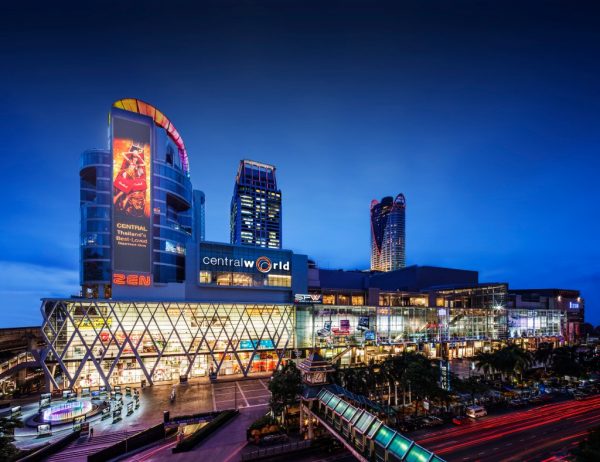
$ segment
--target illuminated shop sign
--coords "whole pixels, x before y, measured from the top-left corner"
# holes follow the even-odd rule
[[[265,256],[261,256],[254,260],[243,258],[215,257],[203,256],[201,262],[206,267],[219,267],[219,269],[226,268],[236,268],[253,270],[254,269],[262,273],[268,273],[273,270],[288,272],[290,271],[290,261],[273,261],[269,258]]]
[[[112,318],[107,318],[106,320],[102,318],[96,318],[88,319],[90,318],[85,318],[76,323],[76,327],[79,329],[101,329],[105,327],[105,326],[110,328],[112,324]]]
[[[337,336],[341,336],[348,335],[350,332],[350,320],[340,320],[340,323],[339,328],[333,328],[331,329],[333,334]]]
[[[113,284],[118,285],[140,286],[144,286],[148,287],[151,286],[151,274],[133,274],[113,273]]]
[[[367,316],[363,317],[359,317],[357,328],[357,330],[362,331],[367,331],[369,328],[370,323],[369,322],[369,317]]]
[[[151,144],[152,124],[136,121],[117,116],[113,113],[111,118],[112,136],[112,178],[113,182],[112,207],[113,284],[123,285],[150,286],[151,270],[151,222],[150,218],[151,200]]]
[[[569,309],[578,309],[580,308],[580,304],[577,302],[569,302]]]
[[[295,294],[294,302],[297,304],[321,304],[322,302],[322,295],[320,294]]]
[[[247,350],[262,349],[260,348],[267,349],[274,349],[275,347],[273,341],[269,339],[265,340],[241,340],[239,346],[239,350]]]
[[[266,307],[258,306],[252,307],[245,307],[245,314],[250,317],[265,316],[280,316],[280,309],[276,306],[270,306]]]

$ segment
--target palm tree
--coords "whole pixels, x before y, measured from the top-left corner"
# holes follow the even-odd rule
[[[534,358],[537,363],[542,364],[544,368],[544,372],[546,372],[547,367],[553,355],[553,350],[552,345],[546,344],[540,344],[536,350],[534,354]]]
[[[494,354],[489,352],[479,351],[474,357],[476,367],[478,371],[482,369],[485,378],[487,379],[488,373],[495,372],[494,363]]]

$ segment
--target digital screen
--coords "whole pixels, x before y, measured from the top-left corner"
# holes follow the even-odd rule
[[[359,317],[357,329],[360,330],[368,330],[369,326],[369,317]]]
[[[149,285],[149,278],[151,271],[151,220],[150,216],[151,204],[151,139],[152,129],[150,124],[130,120],[113,115],[112,120],[113,193],[113,283],[123,285]]]
[[[375,339],[375,332],[373,331],[365,331],[364,337],[366,341],[374,341]]]
[[[340,320],[340,330],[347,331],[351,330],[350,329],[350,320]]]
[[[259,346],[256,348],[274,349],[274,345],[272,340],[268,339],[266,340],[259,340],[261,341],[253,340],[241,340],[239,345],[239,349],[254,349],[257,344]]]

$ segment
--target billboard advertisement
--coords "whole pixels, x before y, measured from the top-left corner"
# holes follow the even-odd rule
[[[151,150],[152,124],[112,115],[113,196],[113,227],[112,231],[113,249],[113,284],[126,285],[149,286],[151,278],[151,168],[152,161]]]

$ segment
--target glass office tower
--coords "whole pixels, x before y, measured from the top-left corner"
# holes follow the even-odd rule
[[[230,240],[231,244],[254,246],[279,249],[281,245],[282,224],[281,217],[281,191],[277,188],[277,184],[274,166],[248,160],[241,160],[238,170],[231,205],[231,231]]]
[[[390,196],[383,198],[381,202],[374,200],[371,203],[370,211],[371,229],[371,270],[384,271],[391,271],[406,267],[405,252],[405,216],[406,202],[403,194],[398,194],[395,199]]]

